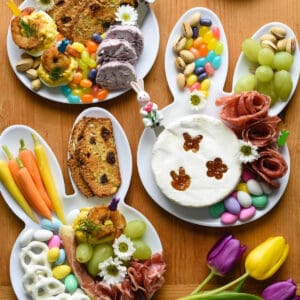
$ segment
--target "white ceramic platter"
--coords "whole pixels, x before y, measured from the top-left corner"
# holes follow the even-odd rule
[[[214,103],[216,98],[227,95],[228,93],[223,92],[223,87],[226,79],[228,68],[228,48],[227,41],[223,27],[218,17],[211,11],[205,8],[197,7],[188,11],[179,19],[170,35],[167,45],[165,56],[165,68],[167,80],[171,91],[174,97],[174,102],[169,105],[162,110],[164,116],[163,125],[167,125],[177,119],[193,113],[189,108],[188,103],[188,90],[181,91],[177,86],[176,77],[178,73],[174,65],[175,54],[172,48],[176,37],[181,34],[181,30],[182,22],[188,20],[190,16],[196,12],[200,12],[202,17],[207,17],[211,19],[213,24],[219,27],[221,33],[220,40],[224,46],[224,50],[221,55],[222,59],[222,65],[211,78],[211,86],[209,90],[208,104],[201,113],[207,114],[218,118],[220,108],[216,107]],[[144,186],[147,192],[157,204],[171,214],[185,221],[195,224],[211,227],[226,227],[221,223],[220,218],[215,219],[210,216],[208,207],[200,208],[190,208],[179,205],[165,197],[160,191],[155,182],[151,167],[152,153],[152,149],[156,139],[155,135],[152,129],[146,128],[142,134],[138,145],[137,162],[139,175]],[[257,210],[255,216],[249,220],[242,222],[238,221],[230,226],[236,226],[252,222],[266,215],[280,200],[287,186],[289,175],[289,169],[287,174],[280,179],[280,188],[272,193],[269,197],[269,203],[267,207],[262,210]],[[290,161],[288,147],[286,146],[282,148],[282,153],[290,170]],[[242,62],[239,62],[240,66],[235,69],[235,79],[237,72],[242,72]],[[271,111],[272,116],[275,113]]]
[[[147,225],[147,229],[143,238],[152,249],[153,253],[162,252],[162,246],[158,235],[151,223],[139,212],[126,204],[124,200],[131,180],[132,172],[132,158],[129,144],[126,136],[118,121],[107,111],[101,108],[90,108],[83,111],[78,117],[76,121],[85,116],[102,117],[106,117],[112,119],[114,133],[119,160],[122,183],[120,188],[115,196],[120,197],[120,202],[118,208],[124,215],[127,221],[134,219],[140,219],[145,221]],[[59,192],[62,198],[65,215],[67,216],[70,211],[84,207],[89,207],[110,202],[110,199],[99,200],[99,198],[95,197],[87,199],[80,194],[73,183],[74,192],[75,191],[73,195],[66,195],[65,190],[65,186],[62,172],[55,155],[42,137],[32,128],[22,125],[14,125],[4,130],[0,137],[0,147],[6,145],[15,157],[18,152],[20,138],[23,138],[28,149],[33,149],[32,133],[36,134],[46,150],[54,179]],[[18,299],[31,299],[25,294],[22,283],[22,277],[24,273],[21,267],[19,259],[20,251],[20,239],[25,231],[31,228],[39,228],[39,225],[33,222],[21,209],[6,190],[0,182],[0,191],[9,208],[24,222],[25,227],[16,240],[12,250],[10,261],[10,273],[12,286]],[[1,149],[0,154],[0,159],[7,159],[4,153]]]
[[[144,49],[135,66],[137,78],[144,78],[150,71],[156,59],[158,53],[160,37],[158,24],[154,12],[150,9],[142,24],[141,29],[144,37]],[[18,48],[12,40],[11,30],[9,25],[7,37],[7,51],[10,64],[17,77],[27,88],[31,90],[30,81],[24,74],[17,71],[15,67],[20,58],[21,55],[24,51]],[[66,97],[62,93],[59,87],[54,88],[43,86],[40,90],[35,93],[42,97],[52,101],[63,103],[70,104]],[[101,102],[113,99],[123,94],[129,90],[127,89],[111,92],[105,100],[101,100]],[[32,0],[25,0],[20,6],[21,9],[29,6],[34,6]],[[100,102],[95,98],[93,102]],[[78,104],[84,104],[83,102]]]

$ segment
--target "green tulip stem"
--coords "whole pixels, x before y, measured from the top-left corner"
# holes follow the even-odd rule
[[[194,295],[198,293],[210,280],[214,277],[215,273],[212,269],[211,271],[208,275],[197,287],[190,295]]]
[[[231,287],[237,284],[241,281],[246,279],[249,275],[247,272],[245,273],[236,279],[219,288],[207,292],[203,292],[203,293],[186,296],[178,299],[176,300],[196,300],[204,298],[211,295],[215,295],[226,290]]]
[[[246,276],[244,279],[240,281],[238,285],[236,286],[234,290],[235,292],[239,292],[241,289],[243,285],[247,278]]]

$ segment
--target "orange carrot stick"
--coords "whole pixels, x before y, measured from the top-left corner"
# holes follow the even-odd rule
[[[33,205],[38,213],[43,217],[51,220],[52,218],[51,212],[41,197],[29,173],[27,169],[23,164],[20,158],[16,158],[16,160],[19,166],[19,170],[17,175],[18,181],[19,181],[26,196],[28,196],[28,202]]]
[[[24,166],[28,171],[31,176],[34,183],[42,198],[46,204],[48,208],[52,211],[54,211],[54,209],[51,201],[47,193],[39,171],[36,159],[32,151],[26,148],[25,145],[23,138],[22,140],[21,138],[20,143],[19,156]]]

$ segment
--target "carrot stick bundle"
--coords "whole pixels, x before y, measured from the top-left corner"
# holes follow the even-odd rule
[[[36,187],[47,206],[51,211],[54,211],[53,205],[47,193],[40,173],[35,156],[34,156],[33,152],[25,147],[25,143],[23,139],[21,139],[20,142],[19,156],[23,164],[27,169],[31,176]]]

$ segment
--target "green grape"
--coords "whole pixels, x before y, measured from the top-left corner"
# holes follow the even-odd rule
[[[272,66],[274,55],[274,51],[268,48],[262,48],[258,53],[258,61],[260,65]]]
[[[255,77],[256,77],[258,81],[263,82],[267,82],[272,80],[273,78],[273,69],[269,66],[258,66],[255,72]]]
[[[275,92],[274,83],[272,79],[271,81],[267,82],[258,82],[257,87],[257,91],[261,93],[270,97],[271,99],[271,106],[272,106],[277,102],[278,98],[278,97]]]
[[[243,91],[250,91],[254,90],[257,84],[257,80],[254,74],[249,74],[242,75],[237,81],[235,85],[234,90],[235,93],[239,93]]]
[[[126,226],[124,230],[124,234],[131,239],[137,239],[141,237],[142,237],[145,232],[146,228],[146,224],[144,221],[140,220],[132,220],[128,222],[127,222]]]
[[[242,50],[246,57],[252,62],[258,63],[258,54],[261,49],[261,47],[259,43],[253,39],[249,38],[246,38],[242,43]]]
[[[87,266],[88,273],[93,276],[96,276],[99,272],[99,266],[98,268],[99,263],[103,262],[104,261],[110,257],[113,256],[113,250],[112,245],[103,243],[105,244],[100,244],[96,246],[95,246],[93,254],[91,259],[88,261]]]
[[[287,100],[292,90],[293,86],[293,84],[291,76],[289,72],[285,70],[281,70],[281,71],[276,72],[274,76],[274,85],[275,91],[279,98],[284,101],[285,100]]]
[[[275,53],[273,60],[273,69],[275,69],[279,71],[281,70],[285,70],[288,71],[292,65],[294,60],[292,55],[289,53],[285,51],[283,51]]]
[[[76,260],[81,263],[85,263],[89,261],[91,258],[93,254],[93,248],[91,244],[87,243],[81,243],[77,246],[76,251]]]
[[[151,249],[144,241],[140,240],[133,240],[133,245],[135,249],[133,256],[134,259],[145,260],[150,258],[152,254],[152,250]]]

